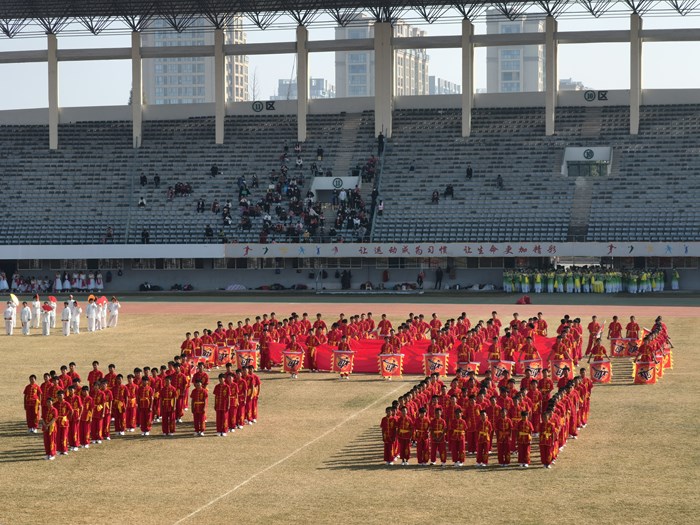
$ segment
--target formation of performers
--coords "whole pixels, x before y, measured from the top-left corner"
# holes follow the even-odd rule
[[[187,411],[191,411],[195,437],[205,436],[209,395],[209,376],[202,363],[195,368],[186,356],[177,355],[166,365],[137,368],[125,377],[117,371],[115,364],[110,364],[105,375],[95,360],[84,384],[74,362],[60,368],[60,375],[53,371],[43,374],[43,383],[39,384],[35,375],[29,376],[29,383],[24,390],[24,404],[28,433],[36,433],[42,428],[46,459],[53,460],[57,454],[63,455],[111,440],[112,435],[123,436],[140,428],[141,436],[150,436],[153,422],[160,422],[163,436],[173,436]],[[257,422],[261,380],[252,366],[235,369],[229,362],[225,372],[220,374],[212,392],[216,417],[216,435],[222,437]]]
[[[512,270],[504,270],[503,277],[503,290],[508,293],[512,292],[525,293],[613,293],[627,292],[632,294],[654,292],[664,292],[666,284],[666,272],[662,270],[640,270],[620,271],[599,267],[573,267],[566,269],[559,267],[555,269],[545,270],[528,268]],[[677,269],[671,269],[671,290],[679,290],[680,275]]]
[[[30,301],[22,301],[18,316],[19,301],[7,301],[3,316],[5,325],[6,335],[13,335],[19,319],[23,335],[30,336],[32,328],[41,328],[42,335],[49,336],[52,329],[56,327],[56,321],[58,304],[56,298],[52,296],[42,302],[37,293]],[[116,327],[118,323],[119,312],[121,306],[115,295],[108,301],[105,297],[97,298],[89,296],[85,310],[85,314],[87,321],[87,332],[93,332]],[[63,337],[80,333],[80,322],[83,311],[82,306],[70,295],[68,300],[64,301],[60,316]]]
[[[476,467],[487,467],[494,447],[496,452],[498,464],[503,467],[510,465],[512,453],[517,453],[517,464],[524,469],[530,465],[533,440],[539,445],[541,464],[550,469],[569,439],[577,439],[580,429],[587,427],[593,383],[586,375],[586,368],[581,368],[580,375],[571,380],[565,377],[555,384],[545,370],[543,378],[538,381],[526,374],[517,388],[514,378],[506,378],[496,381],[489,370],[483,379],[478,380],[474,373],[458,374],[447,387],[437,374],[430,375],[386,408],[386,414],[381,423],[384,448],[384,462],[389,465],[400,459],[404,466],[409,465],[411,450],[415,446],[418,466],[434,465],[439,461],[443,467],[447,464],[448,449],[455,467],[462,467],[468,455],[475,455]]]
[[[104,288],[104,280],[101,272],[89,272],[81,271],[70,274],[67,272],[56,272],[52,281],[47,274],[43,279],[39,276],[24,276],[16,272],[12,275],[12,278],[8,281],[6,274],[0,271],[0,292],[5,291],[10,291],[18,293],[30,293],[32,294],[54,292],[101,292]]]

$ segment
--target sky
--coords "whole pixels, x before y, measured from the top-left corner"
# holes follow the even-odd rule
[[[122,105],[127,103],[131,83],[130,61],[63,62],[59,66],[59,105],[63,107]],[[581,44],[559,46],[558,75],[560,79],[572,78],[593,89],[629,89],[629,44]],[[696,67],[697,59],[687,59],[700,56],[700,42],[678,43],[645,43],[643,51],[643,87],[647,89],[674,88],[700,88],[700,68]],[[0,110],[47,107],[47,72],[45,63],[32,64],[0,64]],[[256,75],[260,88],[260,100],[276,94],[278,78],[296,78],[294,55],[249,56],[249,76]],[[107,47],[130,47],[129,34],[102,33],[98,36],[74,35],[69,32],[58,36],[59,49]],[[461,50],[432,50],[428,52],[430,58],[429,73],[461,85]],[[629,17],[593,19],[592,18],[559,19],[559,31],[579,31],[629,28]],[[700,16],[648,17],[644,19],[644,29],[669,28],[700,28]],[[311,53],[310,58],[310,75],[315,78],[322,77],[334,83],[334,53]],[[248,42],[294,41],[295,32],[287,22],[284,29],[253,30],[246,33]],[[9,39],[0,35],[0,52],[46,48],[46,38],[42,36]],[[430,35],[458,35],[461,31],[460,23],[438,23],[430,25],[424,23],[419,25]],[[486,88],[486,49],[477,47],[475,81],[477,90]],[[334,30],[329,23],[324,27],[310,27],[309,40],[334,39]],[[486,33],[485,22],[476,22],[475,33]]]

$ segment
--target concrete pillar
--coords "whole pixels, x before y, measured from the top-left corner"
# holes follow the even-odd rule
[[[47,34],[48,54],[48,98],[49,120],[49,148],[53,150],[58,149],[58,129],[59,117],[58,94],[58,70],[57,47],[57,36],[54,34]]]
[[[641,37],[642,23],[642,18],[637,14],[633,13],[630,18],[630,135],[637,135],[639,131],[640,117],[640,110],[642,90],[642,41]]]
[[[384,22],[375,22],[374,27],[375,71],[375,133],[377,137],[381,131],[387,139],[391,137],[392,129],[393,91],[394,54],[391,42],[393,29],[390,23]]]
[[[546,135],[550,136],[555,134],[555,116],[558,95],[557,46],[556,34],[557,28],[557,21],[551,16],[547,16],[545,23],[545,125]]]
[[[472,42],[472,37],[474,33],[474,27],[472,22],[465,18],[462,22],[462,123],[462,137],[469,137],[471,133],[471,126],[472,112],[474,100],[474,46]]]
[[[141,41],[141,34],[134,30],[131,34],[132,82],[131,106],[132,114],[132,132],[133,148],[140,148],[142,137],[143,91],[142,76]]]
[[[224,34],[223,29],[216,29],[214,33],[214,45],[215,49],[214,62],[214,86],[215,108],[215,144],[224,144],[224,129],[226,106],[225,73]]]
[[[307,137],[307,122],[309,91],[309,70],[307,45],[308,39],[308,30],[305,26],[299,25],[296,32],[297,68],[297,101],[298,141],[305,142]]]

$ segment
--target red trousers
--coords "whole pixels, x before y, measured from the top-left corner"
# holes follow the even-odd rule
[[[216,433],[227,433],[229,428],[228,421],[228,410],[216,410]]]
[[[245,424],[246,416],[246,402],[243,401],[239,399],[239,404],[237,408],[237,414],[236,421],[238,426],[242,426]]]
[[[464,438],[454,438],[451,442],[451,446],[452,462],[464,462],[466,457],[465,452],[465,442]]]
[[[163,412],[161,416],[162,416],[162,430],[163,434],[174,434],[176,429],[176,412]]]
[[[399,439],[400,459],[407,461],[410,459],[411,443],[411,439]]]
[[[307,357],[310,371],[311,370],[318,370],[318,368],[316,360],[316,350],[311,348],[307,348]]]
[[[59,425],[56,430],[55,443],[56,448],[58,452],[68,452],[68,439],[69,427],[68,425],[64,426]]]
[[[91,429],[92,421],[85,421],[81,420],[79,428],[79,444],[83,446],[90,444],[91,438]]]
[[[178,397],[176,401],[176,417],[177,419],[181,419],[183,417],[184,413],[185,401],[184,394]]]
[[[258,414],[258,397],[254,397],[252,401],[252,408],[251,413],[252,419],[253,419],[257,420]]]
[[[56,456],[56,431],[55,426],[52,431],[48,431],[44,430],[43,434],[45,451],[47,456]]]
[[[126,428],[126,411],[115,411],[114,416],[114,424],[115,432],[124,432]]]
[[[203,411],[202,413],[193,413],[194,425],[194,432],[205,432],[205,427],[206,415]]]
[[[105,438],[110,437],[110,429],[111,419],[112,415],[111,412],[105,412],[105,416],[102,420],[103,427],[102,430],[102,436]]]
[[[477,431],[467,431],[466,436],[466,448],[469,453],[475,453],[477,449]]]
[[[446,445],[445,441],[439,442],[432,441],[430,448],[430,461],[435,464],[436,460],[438,451],[439,453],[441,462],[444,463],[447,461],[447,454]]]
[[[384,461],[387,462],[393,462],[395,457],[394,452],[394,447],[395,441],[391,441],[389,442],[384,442]]]
[[[590,334],[589,337],[587,346],[586,350],[585,355],[589,355],[590,353],[594,342],[595,334]]]
[[[138,410],[136,406],[129,406],[126,410],[126,429],[132,429],[136,428],[137,424],[137,418]]]
[[[184,397],[184,408],[189,408],[190,389],[189,385],[188,388],[187,386],[183,395]]]
[[[152,425],[152,413],[151,409],[139,409],[139,419],[140,427],[142,432],[150,432]]]
[[[154,398],[154,401],[152,407],[152,419],[156,419],[156,418],[160,417],[160,403],[158,398]]]
[[[253,418],[253,414],[252,416],[253,410],[253,398],[249,398],[246,403],[245,413],[247,421],[251,421]]]
[[[260,368],[263,370],[269,370],[271,367],[270,355],[269,348],[265,347],[261,347],[260,358]]]
[[[540,448],[541,461],[544,466],[551,464],[554,457],[554,445],[547,445],[540,443]]]
[[[103,418],[96,418],[98,419],[93,418],[91,426],[91,440],[95,441],[98,440],[102,440],[103,436]]]
[[[429,462],[430,456],[430,443],[428,439],[421,439],[417,441],[416,453],[417,455],[417,460],[419,464],[424,464]]]
[[[491,441],[485,442],[479,442],[477,448],[477,455],[476,459],[477,463],[488,464],[489,453],[491,449]]]
[[[507,440],[497,442],[498,460],[498,464],[509,464],[511,456],[511,449],[509,440],[505,439]]]
[[[238,408],[237,406],[233,406],[228,409],[228,428],[234,430],[237,426],[237,418]]]
[[[569,421],[569,435],[574,436],[578,436],[578,411],[574,410],[571,415]]]
[[[518,443],[518,464],[530,464],[530,443],[526,444]]]
[[[531,419],[531,421],[533,428],[533,433],[539,433],[541,424],[541,414],[538,410],[537,412],[533,412]]]
[[[77,447],[81,444],[80,433],[80,423],[79,419],[72,419],[69,424],[68,437],[68,443],[70,447]]]
[[[28,428],[33,429],[38,429],[38,418],[39,412],[37,407],[33,406],[29,409],[25,409],[27,425]]]

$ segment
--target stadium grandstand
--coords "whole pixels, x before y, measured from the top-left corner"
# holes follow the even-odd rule
[[[75,270],[109,273],[108,290],[135,290],[145,281],[168,289],[176,282],[204,290],[268,286],[334,290],[341,288],[340,275],[352,272],[351,288],[410,286],[423,271],[431,288],[437,269],[447,271],[443,287],[501,286],[505,269],[548,268],[553,264],[602,264],[614,270],[658,270],[679,272],[683,289],[700,289],[700,156],[700,89],[645,89],[642,83],[642,53],[645,42],[700,42],[700,29],[644,29],[644,18],[692,15],[700,6],[697,2],[649,1],[409,2],[269,0],[261,1],[6,1],[0,5],[0,64],[45,63],[48,73],[48,108],[0,111],[0,166],[4,197],[0,202],[0,269],[9,276],[42,277]],[[58,63],[93,60],[131,60],[132,97],[128,106],[65,108],[58,104]],[[559,44],[629,43],[630,90],[559,91],[557,67]],[[178,57],[214,57],[214,103],[150,105],[142,97],[144,59]],[[293,54],[298,78],[297,100],[227,101],[224,64],[227,56]],[[525,45],[541,46],[544,54],[543,91],[512,93],[475,92],[475,49]],[[459,49],[461,57],[461,94],[398,96],[393,90],[397,49]],[[374,51],[373,97],[310,99],[309,54],[344,51]],[[205,19],[214,45],[150,47],[141,42],[152,20],[165,20],[171,31],[184,32],[198,19]],[[62,31],[79,23],[86,34],[99,34],[114,22],[131,35],[131,48],[58,49]],[[296,28],[295,42],[227,43],[223,34],[237,16],[261,31],[280,25]],[[526,15],[543,20],[542,32],[491,35],[475,33],[476,21],[497,15],[511,21]],[[321,23],[352,27],[362,14],[373,19],[373,37],[350,40],[311,40],[308,30]],[[391,27],[402,19],[457,22],[462,33],[447,36],[395,37]],[[558,31],[560,17],[614,17],[629,19],[628,30]],[[2,40],[25,37],[45,38],[44,50],[2,51]],[[303,165],[297,163],[296,145],[303,151]]]

